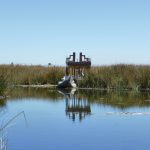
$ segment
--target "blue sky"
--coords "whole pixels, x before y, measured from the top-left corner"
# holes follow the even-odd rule
[[[12,62],[22,64],[39,64],[46,65],[50,62],[55,65],[65,65],[65,58],[75,50],[77,53],[82,52],[92,59],[92,63],[97,65],[121,63],[144,64],[150,64],[150,1],[148,0],[73,0],[8,0],[0,0],[0,63],[8,64]]]

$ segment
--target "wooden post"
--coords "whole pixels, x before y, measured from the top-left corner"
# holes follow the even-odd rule
[[[79,59],[81,63],[82,61],[82,51],[80,54],[80,58]]]
[[[73,52],[73,60],[75,63],[75,59],[76,55],[75,52]]]

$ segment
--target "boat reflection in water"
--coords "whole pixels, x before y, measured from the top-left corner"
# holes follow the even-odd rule
[[[72,119],[73,122],[78,118],[79,121],[81,121],[87,116],[91,115],[91,111],[90,104],[87,99],[83,99],[78,97],[77,94],[77,92],[75,88],[71,88],[73,89],[63,89],[59,90],[59,93],[63,94],[65,96],[66,104],[66,116],[67,116],[71,119]]]

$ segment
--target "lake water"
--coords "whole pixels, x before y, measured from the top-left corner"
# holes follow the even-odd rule
[[[24,88],[18,88],[10,91],[7,100],[0,101],[0,143],[0,150],[5,147],[9,150],[93,150],[148,150],[150,146],[150,92],[144,92],[140,93],[132,92],[119,92],[91,90],[67,90],[61,91],[49,89]]]

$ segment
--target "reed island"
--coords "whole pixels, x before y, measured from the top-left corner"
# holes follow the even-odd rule
[[[106,66],[91,66],[90,62],[91,60],[80,53],[80,61],[76,63],[79,65],[75,66],[74,66],[73,62],[75,62],[75,53],[72,53],[74,54],[70,56],[71,57],[66,59],[67,63],[72,63],[71,65],[67,65],[67,67],[63,66],[51,66],[33,65],[29,65],[9,64],[11,65],[1,64],[0,67],[0,97],[4,97],[7,86],[8,87],[23,85],[36,85],[34,86],[43,85],[57,85],[63,76],[67,74],[68,75],[70,74],[76,76],[78,79],[77,86],[79,88],[94,88],[110,90],[110,89],[121,90],[150,90],[150,65],[145,65],[123,64],[118,64]],[[69,61],[70,58],[73,57],[72,61]],[[78,64],[82,62],[81,66]]]

